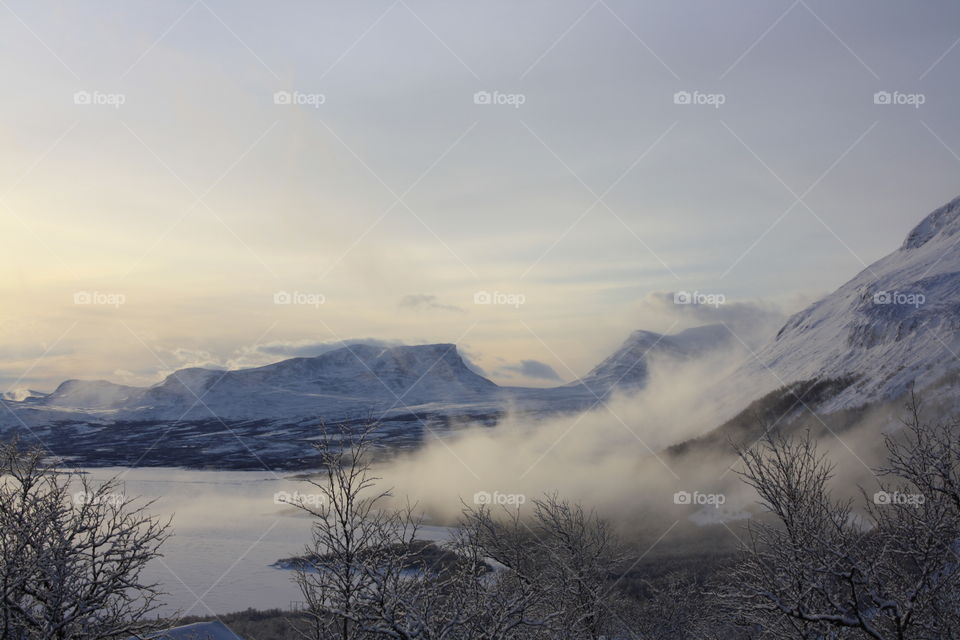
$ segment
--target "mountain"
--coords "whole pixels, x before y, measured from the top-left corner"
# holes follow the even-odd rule
[[[899,249],[872,264],[834,292],[789,318],[773,339],[727,381],[728,387],[756,389],[756,397],[777,387],[805,380],[849,380],[849,384],[817,405],[824,413],[853,408],[901,396],[914,382],[919,389],[930,387],[960,368],[960,252],[960,196],[929,214],[910,232]]]
[[[638,330],[582,379],[551,389],[501,387],[470,369],[452,344],[389,347],[355,344],[312,357],[294,358],[261,367],[228,371],[194,368],[177,371],[158,384],[144,388],[99,381],[66,380],[51,394],[29,393],[3,397],[6,412],[0,412],[0,435],[29,430],[59,454],[70,453],[79,463],[91,465],[214,465],[224,468],[305,468],[314,463],[307,444],[319,434],[320,424],[380,422],[383,442],[395,448],[416,447],[427,434],[443,433],[458,421],[494,423],[509,409],[534,414],[581,411],[603,401],[616,389],[638,390],[647,383],[652,361],[690,361],[732,344],[733,332],[725,325],[710,325],[667,335]],[[911,231],[899,249],[871,265],[834,292],[796,314],[742,366],[706,393],[720,393],[731,405],[716,421],[735,419],[720,429],[734,432],[753,418],[736,415],[752,402],[754,408],[837,415],[896,399],[912,384],[930,390],[960,370],[960,198],[956,199],[931,213]]]
[[[88,412],[95,416],[120,420],[189,420],[216,417],[233,420],[262,418],[323,416],[327,418],[344,418],[430,402],[455,403],[490,399],[500,391],[497,385],[469,369],[452,344],[385,347],[358,344],[334,350],[315,357],[299,357],[260,367],[228,371],[199,368],[182,369],[170,375],[159,384],[146,388],[119,385],[104,381],[67,380],[48,396],[36,399],[30,404],[37,408],[65,409]]]
[[[598,395],[604,396],[615,388],[634,390],[642,388],[647,382],[650,359],[661,358],[684,360],[700,357],[712,350],[731,344],[733,337],[724,325],[709,325],[687,329],[671,336],[643,330],[634,331],[616,351],[591,370],[584,378],[572,384],[572,386],[583,385]]]
[[[0,413],[0,435],[29,431],[57,453],[85,465],[217,466],[223,468],[304,468],[314,464],[309,442],[318,436],[322,424],[359,424],[377,420],[382,441],[394,448],[416,447],[427,434],[444,433],[456,422],[494,423],[509,409],[536,415],[580,411],[600,403],[617,388],[636,390],[645,384],[649,357],[694,358],[722,338],[717,327],[706,327],[670,336],[637,331],[617,351],[577,383],[546,389],[501,387],[469,368],[453,344],[387,347],[355,343],[314,357],[293,358],[261,367],[228,371],[200,368],[180,369],[152,387],[133,387],[100,380],[66,380],[51,393],[30,395],[18,401],[6,397],[3,402],[9,411]]]

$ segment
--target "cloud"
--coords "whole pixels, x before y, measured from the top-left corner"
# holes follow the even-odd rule
[[[431,310],[433,309],[447,311],[464,312],[463,308],[458,306],[441,303],[436,295],[422,294],[410,294],[404,296],[399,303],[399,307],[404,308],[418,310]]]
[[[388,347],[400,346],[404,344],[401,340],[388,340],[372,338],[325,341],[274,342],[256,346],[255,350],[260,353],[276,356],[287,357],[314,357],[346,346],[362,344],[375,346]]]
[[[669,324],[671,334],[687,328],[712,324],[723,324],[753,349],[774,334],[784,323],[793,306],[788,310],[776,302],[752,300],[734,301],[722,292],[685,289],[674,291],[656,291],[648,294],[640,300],[635,312],[639,319],[641,328],[662,327],[665,322]]]
[[[729,373],[739,359],[722,350],[694,362],[652,361],[648,386],[635,394],[617,393],[606,403],[580,414],[556,414],[532,417],[517,406],[492,427],[484,424],[463,424],[447,437],[427,439],[423,448],[399,455],[377,470],[399,499],[408,499],[443,517],[456,517],[465,501],[479,491],[524,494],[530,499],[553,490],[570,499],[580,501],[609,515],[630,517],[659,512],[672,520],[684,518],[692,512],[674,505],[674,492],[681,490],[729,494],[728,507],[740,510],[746,501],[733,499],[739,483],[734,474],[723,474],[729,461],[725,451],[706,452],[695,460],[680,460],[662,453],[666,447],[705,433],[722,422],[716,403],[701,392]],[[751,389],[739,389],[738,405],[753,399]]]
[[[563,381],[561,378],[551,366],[541,361],[529,359],[525,359],[516,364],[506,365],[501,367],[496,370],[496,374],[508,377],[512,377],[516,375],[528,378],[547,380]]]
[[[24,361],[30,361],[42,358],[63,356],[72,354],[76,350],[72,346],[56,343],[50,346],[40,343],[28,344],[8,344],[0,345],[0,361],[11,361],[15,362]]]
[[[201,350],[178,348],[171,350],[159,350],[163,355],[165,362],[173,367],[159,372],[160,380],[178,369],[198,367],[221,370],[225,369],[233,370],[261,366],[290,358],[301,357],[315,357],[346,346],[362,344],[387,348],[404,344],[401,340],[387,340],[371,338],[358,338],[356,339],[320,341],[312,340],[290,341],[277,341],[241,347],[231,355],[223,357]]]

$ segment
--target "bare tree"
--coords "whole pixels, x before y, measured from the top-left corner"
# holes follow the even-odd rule
[[[908,416],[903,422],[904,428],[900,433],[887,435],[885,441],[889,456],[889,463],[880,472],[885,475],[897,477],[919,489],[927,499],[944,501],[955,516],[960,517],[960,426],[956,419],[943,423],[930,422],[922,417],[922,401],[911,391],[910,399],[906,406]]]
[[[314,621],[314,638],[337,636],[343,640],[372,637],[405,640],[596,639],[616,627],[612,604],[618,597],[606,590],[611,573],[622,557],[618,541],[607,524],[594,513],[550,495],[534,501],[528,513],[506,510],[495,515],[487,507],[466,507],[451,542],[441,546],[419,540],[420,521],[412,504],[400,509],[390,507],[391,492],[378,489],[370,458],[371,434],[369,428],[354,433],[344,430],[324,436],[317,445],[325,470],[309,482],[321,499],[293,501],[314,518],[313,538],[295,575]]]
[[[464,603],[468,591],[460,584],[479,570],[466,559],[417,539],[421,523],[412,504],[400,510],[390,506],[391,493],[377,488],[378,478],[374,475],[370,458],[372,441],[370,427],[354,432],[345,427],[325,434],[317,444],[324,472],[307,481],[321,499],[292,501],[314,518],[311,541],[296,574],[316,638],[338,637],[344,640],[372,637],[435,640],[453,638],[473,611]]]
[[[904,449],[890,442],[891,450],[900,453],[892,473],[898,476],[901,484],[880,486],[881,490],[857,509],[853,500],[834,500],[830,487],[834,468],[818,450],[810,434],[795,439],[770,435],[757,447],[739,451],[745,469],[740,476],[757,491],[767,516],[750,525],[748,543],[725,588],[718,593],[730,613],[744,625],[770,637],[819,638],[956,638],[958,560],[955,553],[959,531],[948,500],[930,500],[911,479],[928,474],[916,465],[918,460],[929,460],[933,431],[916,421],[913,442]]]
[[[483,582],[471,584],[473,605],[478,614],[470,620],[469,628],[474,637],[483,640],[504,640],[523,637],[536,638],[546,637],[560,613],[551,609],[547,586],[542,578],[545,551],[519,509],[504,508],[496,514],[486,505],[475,507],[465,507],[457,532],[456,548],[475,563],[490,562],[497,568],[496,572]]]
[[[317,640],[333,636],[346,640],[365,636],[361,626],[361,603],[371,587],[371,576],[366,566],[383,545],[394,542],[391,535],[396,519],[380,509],[389,492],[373,493],[378,478],[373,476],[368,458],[370,428],[355,433],[343,428],[335,434],[325,430],[315,447],[319,453],[323,470],[319,478],[308,478],[306,482],[317,491],[318,500],[294,499],[293,504],[313,516],[312,539],[296,572],[296,580],[307,605],[305,613],[314,621],[313,629]]]
[[[0,640],[80,640],[118,639],[142,634],[154,628],[145,618],[158,607],[159,585],[146,583],[141,576],[146,563],[159,556],[159,547],[168,536],[169,522],[163,523],[146,513],[150,503],[138,505],[123,496],[122,486],[115,478],[94,486],[85,475],[61,471],[45,462],[42,449],[21,451],[15,443],[0,445],[0,617]]]
[[[532,513],[524,514],[519,508],[495,513],[484,507],[466,509],[461,524],[461,547],[467,553],[488,557],[504,568],[485,587],[486,602],[477,637],[490,638],[539,637],[576,639],[599,638],[617,629],[620,622],[617,611],[618,595],[609,588],[611,575],[624,558],[620,543],[608,524],[592,512],[550,494],[532,501]]]

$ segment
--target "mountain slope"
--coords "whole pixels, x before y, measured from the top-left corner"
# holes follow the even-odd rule
[[[31,403],[36,407],[83,410],[120,420],[185,420],[210,418],[239,419],[321,416],[330,418],[349,417],[363,411],[372,412],[428,402],[460,402],[489,399],[500,393],[498,385],[469,370],[452,343],[435,345],[384,347],[365,345],[352,345],[314,357],[293,358],[262,367],[229,371],[195,368],[179,370],[160,383],[148,388],[129,387],[102,381],[71,380],[63,383],[51,394]]]
[[[649,372],[649,360],[655,358],[670,358],[676,360],[685,360],[701,356],[712,350],[731,344],[732,334],[722,325],[709,325],[688,329],[672,335],[666,335],[642,330],[634,331],[616,351],[595,367],[584,377],[570,386],[583,385],[602,397],[617,387],[629,390],[638,390],[646,384]]]
[[[960,196],[931,213],[911,231],[899,249],[871,265],[831,294],[791,317],[772,340],[735,374],[727,386],[756,389],[755,397],[780,386],[802,380],[856,378],[853,384],[820,405],[825,412],[845,409],[898,396],[914,381],[919,389],[930,385],[960,366],[957,355],[960,351]]]

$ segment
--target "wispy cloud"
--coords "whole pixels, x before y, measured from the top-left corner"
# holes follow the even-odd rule
[[[410,294],[402,297],[399,303],[400,308],[419,310],[435,310],[459,312],[465,311],[462,307],[455,305],[442,303],[437,295],[421,294]]]
[[[495,370],[495,374],[506,377],[518,377],[552,381],[561,381],[562,379],[553,368],[548,364],[537,360],[529,359],[525,359],[518,363],[502,366]]]

